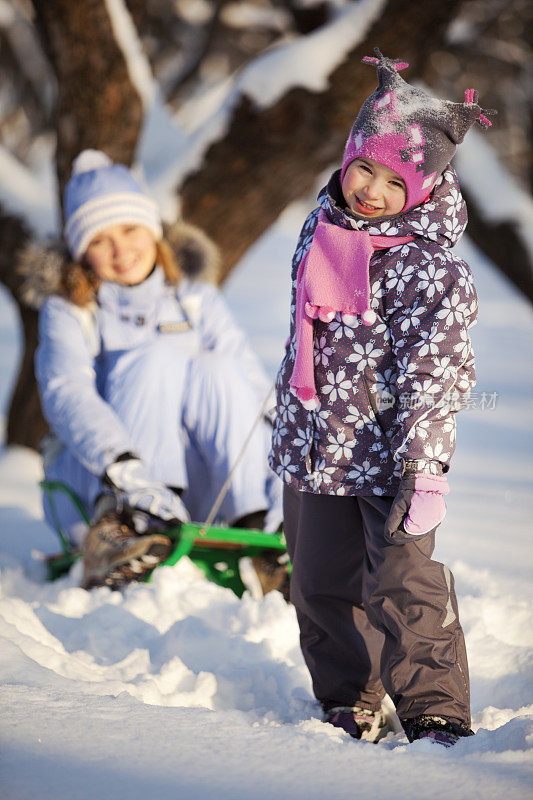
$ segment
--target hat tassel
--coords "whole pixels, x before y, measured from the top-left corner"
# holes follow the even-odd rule
[[[492,126],[492,122],[487,118],[487,115],[494,115],[498,112],[494,109],[481,109],[481,112],[476,121],[482,128],[487,128]],[[477,90],[471,89],[465,89],[465,104],[469,105],[476,104],[478,99],[479,94]]]
[[[366,56],[362,58],[362,63],[377,65],[381,63],[386,60],[396,71],[400,71],[409,67],[408,63],[403,61],[400,59],[386,59],[381,52],[379,48],[375,47],[374,50],[377,56],[378,57],[374,57]]]

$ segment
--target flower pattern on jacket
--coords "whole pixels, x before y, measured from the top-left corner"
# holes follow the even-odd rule
[[[338,170],[319,196],[319,205],[304,222],[292,263],[291,335],[277,379],[278,410],[270,458],[271,466],[283,480],[301,490],[336,495],[395,495],[400,481],[401,458],[432,458],[448,464],[455,448],[455,413],[463,407],[475,382],[474,361],[469,332],[477,317],[477,298],[470,269],[450,251],[466,227],[466,209],[452,167],[446,168],[428,201],[406,212],[380,220],[360,220],[343,207]],[[315,411],[307,411],[290,391],[289,383],[296,353],[294,320],[297,271],[310,246],[321,207],[330,222],[344,228],[368,231],[373,236],[415,236],[413,242],[375,251],[370,262],[370,305],[378,317],[372,326],[364,326],[358,318],[346,323],[338,313],[330,323],[314,320],[314,358],[315,380],[322,406]]]

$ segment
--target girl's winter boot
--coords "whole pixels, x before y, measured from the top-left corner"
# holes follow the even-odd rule
[[[417,740],[427,739],[437,744],[448,747],[455,745],[459,738],[474,735],[473,731],[464,725],[450,721],[438,716],[422,715],[414,718],[402,720],[402,725],[410,742]]]
[[[374,711],[355,706],[356,707],[336,706],[325,711],[324,721],[336,727],[339,727],[346,731],[352,738],[364,740],[375,743],[384,737],[388,732],[388,728],[385,715],[381,709]]]

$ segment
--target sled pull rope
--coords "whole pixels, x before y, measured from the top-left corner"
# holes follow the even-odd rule
[[[204,524],[206,528],[211,526],[220,507],[229,489],[232,479],[234,473],[241,461],[255,431],[258,425],[265,415],[270,399],[275,387],[273,383],[265,399],[242,447],[232,466],[224,483],[221,488],[207,517]]]

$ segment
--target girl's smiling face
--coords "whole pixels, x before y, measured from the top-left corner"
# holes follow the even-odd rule
[[[366,218],[389,216],[399,213],[405,206],[407,195],[405,182],[399,175],[387,167],[371,159],[365,158],[357,158],[351,162],[345,173],[342,183],[342,191],[346,202],[351,211]]]
[[[157,252],[155,239],[151,231],[142,225],[132,224],[120,224],[107,227],[93,238],[89,244],[85,256],[85,260],[101,280],[110,281],[125,285],[132,285],[140,283],[150,274],[156,261]]]

